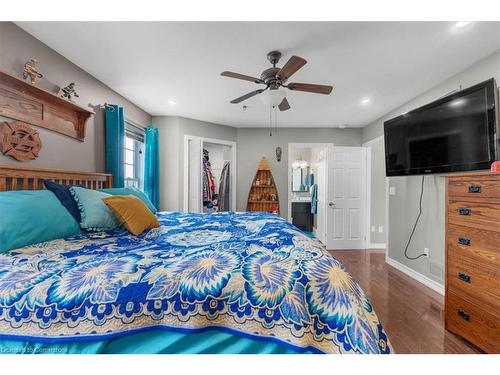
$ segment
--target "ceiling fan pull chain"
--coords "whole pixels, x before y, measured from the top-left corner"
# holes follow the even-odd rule
[[[269,117],[270,121],[270,136],[272,136],[272,107],[270,107]]]
[[[278,132],[278,128],[277,117],[277,112],[278,110],[276,106],[272,108],[274,108],[274,113],[275,121],[274,119],[275,127],[275,133],[277,136]]]

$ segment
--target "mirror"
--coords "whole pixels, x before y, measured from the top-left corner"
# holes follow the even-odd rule
[[[309,187],[306,183],[306,180],[309,173],[309,167],[304,167],[306,168],[293,168],[292,171],[292,192],[305,192],[309,191]]]

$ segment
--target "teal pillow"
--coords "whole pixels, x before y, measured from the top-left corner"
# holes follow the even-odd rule
[[[16,191],[0,192],[0,253],[38,243],[75,235],[80,232],[80,228],[77,222],[60,202],[58,198],[49,190],[38,190],[34,191]]]
[[[74,186],[70,187],[70,191],[78,206],[81,216],[80,227],[89,231],[106,231],[118,227],[121,223],[101,199],[112,195],[99,191]]]
[[[126,187],[124,188],[111,188],[98,190],[108,194],[115,195],[133,195],[142,200],[151,211],[152,213],[156,213],[158,211],[149,199],[145,194],[145,193],[140,190],[136,188],[130,187]]]

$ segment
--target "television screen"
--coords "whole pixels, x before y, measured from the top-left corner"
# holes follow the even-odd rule
[[[487,169],[496,158],[497,143],[495,103],[496,82],[492,79],[443,98],[417,109],[390,120],[384,123],[386,162],[386,176],[406,175]]]

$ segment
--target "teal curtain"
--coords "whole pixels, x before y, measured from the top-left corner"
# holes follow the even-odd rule
[[[113,187],[118,188],[124,187],[124,149],[125,127],[123,108],[117,105],[106,105],[105,113],[106,131],[106,172],[113,175]]]
[[[145,158],[144,181],[144,191],[145,193],[156,208],[159,209],[159,152],[158,129],[152,126],[150,126],[145,129]]]

